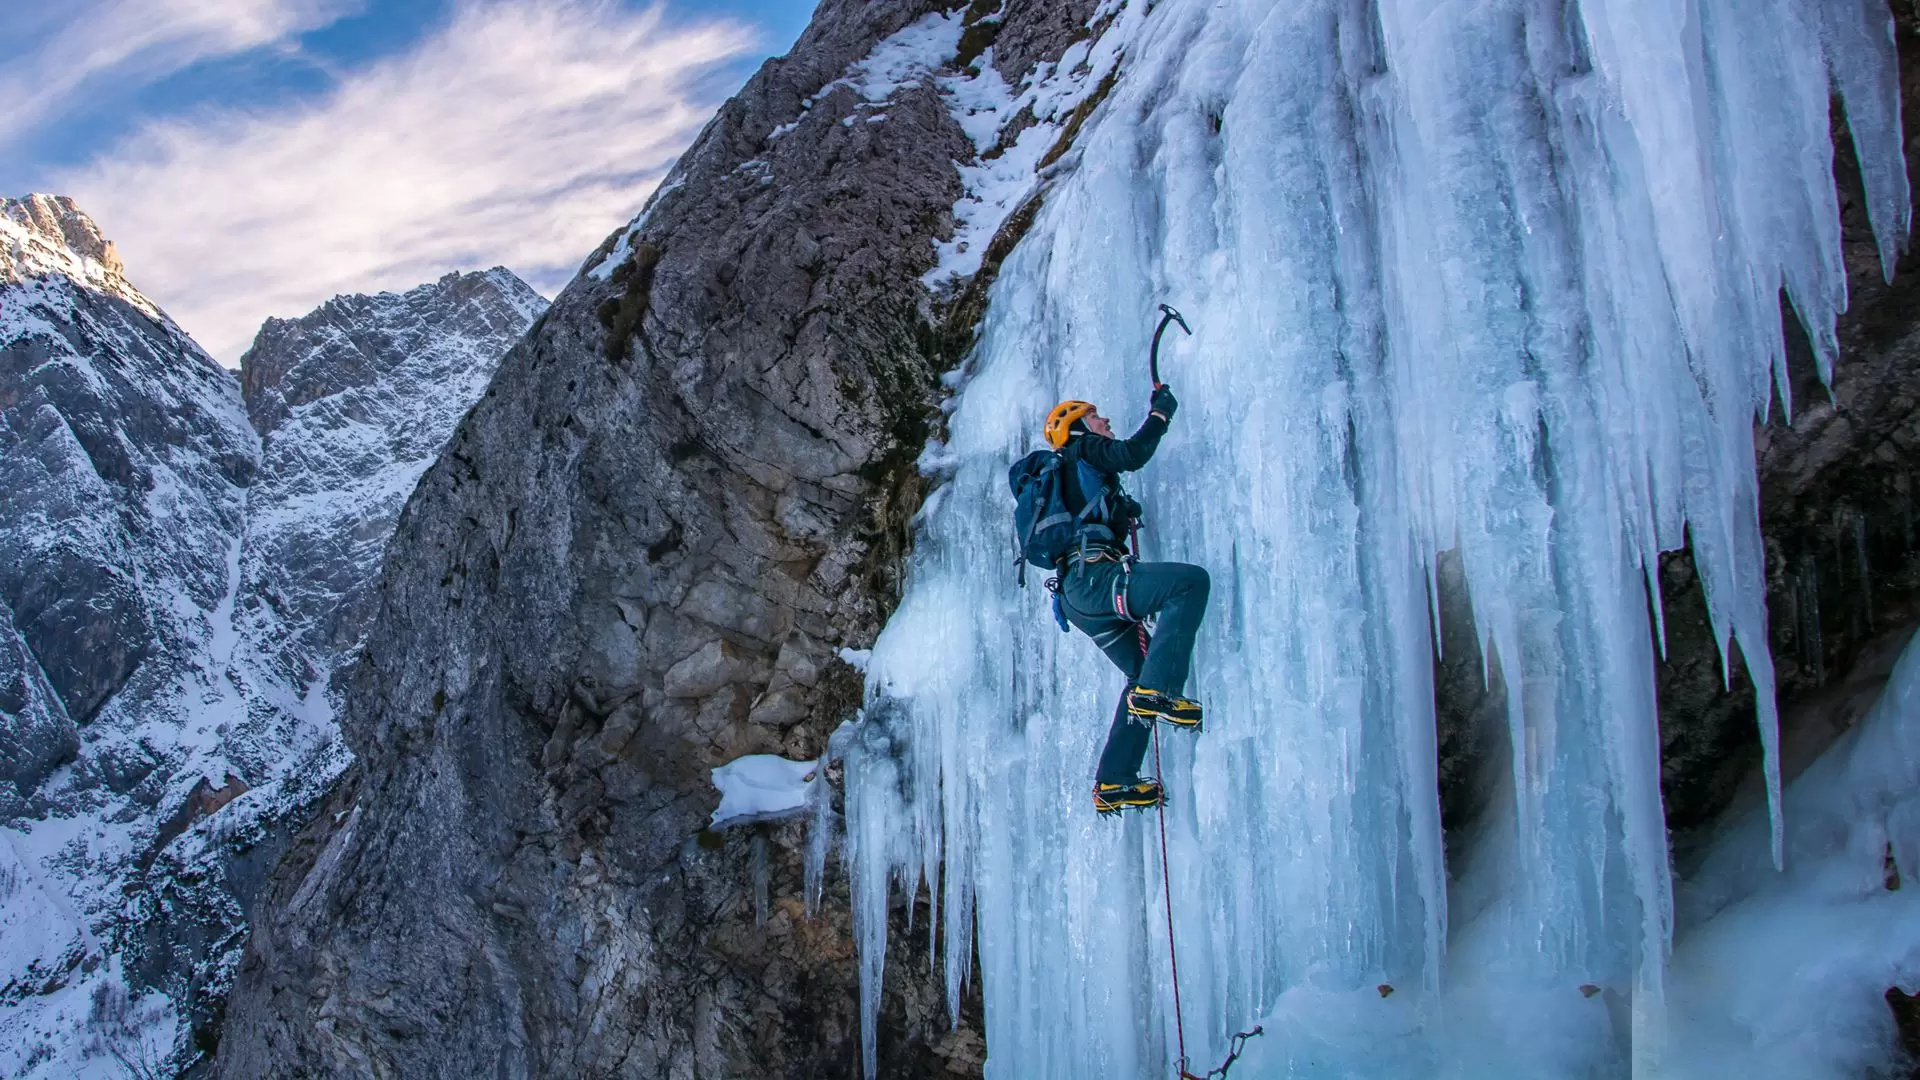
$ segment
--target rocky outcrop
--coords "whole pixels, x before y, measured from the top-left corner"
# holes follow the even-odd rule
[[[845,1076],[858,1070],[857,971],[844,894],[831,890],[819,915],[805,917],[797,824],[703,830],[718,800],[708,770],[745,752],[811,759],[858,702],[860,678],[837,654],[870,643],[892,605],[921,482],[915,463],[936,416],[940,316],[923,284],[962,190],[955,165],[976,153],[931,80],[915,76],[889,90],[881,110],[844,76],[878,43],[938,5],[827,0],[790,56],[769,62],[715,118],[635,224],[612,235],[503,366],[401,516],[366,652],[349,685],[344,725],[359,761],[284,863],[262,907],[219,1050],[219,1076]],[[965,1021],[952,1033],[924,950],[891,950],[880,1071],[892,1077],[979,1070],[979,1038]],[[1011,3],[1000,16],[1030,64],[1056,56],[1082,29],[1047,5]],[[766,881],[765,925],[756,925],[755,879]]]
[[[55,274],[89,291],[115,297],[158,319],[164,318],[155,306],[127,281],[116,247],[104,237],[97,225],[67,197],[35,194],[18,199],[0,199],[0,280],[0,285],[23,285]]]

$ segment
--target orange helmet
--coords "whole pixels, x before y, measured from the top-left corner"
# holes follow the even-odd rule
[[[1066,445],[1075,422],[1096,411],[1096,407],[1088,402],[1070,399],[1061,402],[1049,412],[1045,426],[1045,437],[1052,447],[1059,449]]]

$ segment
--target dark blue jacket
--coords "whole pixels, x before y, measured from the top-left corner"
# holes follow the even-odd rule
[[[1119,474],[1139,470],[1150,461],[1168,427],[1166,420],[1156,413],[1152,413],[1129,439],[1119,440],[1084,432],[1073,435],[1061,453],[1068,467],[1063,470],[1068,508],[1077,513],[1086,505],[1088,494],[1082,491],[1077,469],[1070,467],[1075,460],[1081,460],[1107,477],[1110,491],[1120,495]],[[1123,540],[1133,520],[1131,515],[1116,513],[1115,520],[1108,522],[1117,540]],[[1123,505],[1131,505],[1131,499],[1125,499]]]

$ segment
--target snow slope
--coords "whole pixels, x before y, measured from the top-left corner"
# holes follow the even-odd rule
[[[922,459],[943,481],[926,503],[905,599],[872,653],[865,718],[836,738],[847,765],[847,843],[865,971],[881,971],[888,890],[925,879],[938,903],[954,1009],[977,943],[993,1077],[1165,1076],[1178,1056],[1154,820],[1096,821],[1086,793],[1117,680],[1083,639],[1054,631],[1042,591],[980,586],[1010,580],[1004,467],[1036,443],[1040,416],[1061,397],[1092,398],[1130,425],[1145,413],[1147,339],[1161,300],[1183,309],[1197,336],[1172,340],[1163,363],[1185,404],[1155,462],[1133,485],[1150,513],[1147,555],[1205,564],[1216,582],[1193,687],[1211,710],[1206,735],[1165,746],[1174,909],[1191,1065],[1217,1063],[1231,1033],[1264,1016],[1287,1032],[1234,1076],[1656,1076],[1733,1006],[1697,996],[1667,1011],[1674,902],[1661,806],[1654,684],[1657,553],[1691,541],[1722,650],[1737,641],[1759,694],[1771,802],[1779,800],[1751,427],[1786,390],[1781,287],[1828,367],[1845,292],[1829,134],[1829,91],[1845,103],[1885,264],[1905,241],[1909,217],[1889,14],[1877,0],[1738,5],[1721,0],[1514,0],[1469,4],[1342,0],[1112,0],[1098,12],[1082,68],[1121,72],[1060,165],[1007,176],[967,173],[974,203],[1002,205],[1013,188],[1044,194],[1031,230],[999,270],[978,344],[959,376],[948,441]],[[1440,551],[1459,551],[1484,649],[1505,671],[1514,763],[1488,829],[1450,863],[1442,849],[1434,772],[1432,581]],[[916,58],[945,83],[956,116],[980,113],[931,41],[949,30],[930,18],[875,53]],[[1776,811],[1767,844],[1779,859],[1788,835]],[[939,273],[969,273],[956,242]]]

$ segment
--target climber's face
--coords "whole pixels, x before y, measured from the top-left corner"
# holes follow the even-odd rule
[[[1083,423],[1091,433],[1107,438],[1114,438],[1113,433],[1108,419],[1100,415],[1097,410],[1083,417]]]

